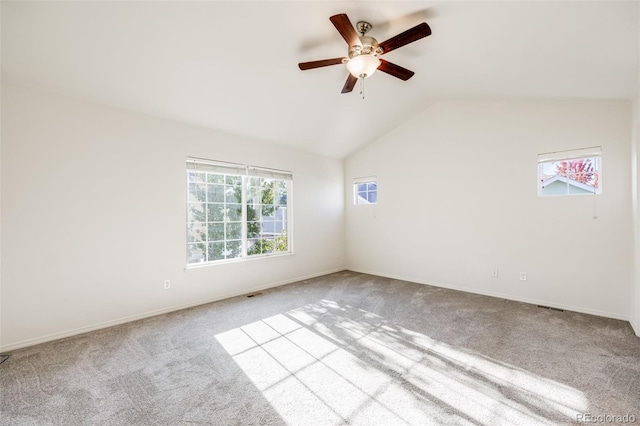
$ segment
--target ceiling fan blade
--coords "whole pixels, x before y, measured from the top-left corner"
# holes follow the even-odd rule
[[[344,58],[332,58],[334,59],[329,59],[313,61],[300,63],[298,65],[301,70],[305,70],[334,65],[342,64]]]
[[[400,47],[413,42],[430,35],[431,31],[430,27],[424,22],[423,22],[383,42],[379,43],[379,47],[383,49],[383,54],[385,54]]]
[[[349,74],[341,92],[342,93],[348,93],[352,91],[358,79],[351,74]]]
[[[382,59],[380,59],[381,63],[377,69],[388,74],[405,81],[412,77],[415,73],[414,72],[402,67]]]
[[[360,46],[362,45],[357,33],[354,27],[346,14],[339,14],[330,17],[330,21],[331,21],[347,43],[350,47],[358,45]]]

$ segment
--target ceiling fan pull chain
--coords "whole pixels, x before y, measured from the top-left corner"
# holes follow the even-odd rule
[[[362,99],[365,99],[364,92],[364,78],[362,78],[360,79],[361,83],[361,87],[360,94],[362,95]]]

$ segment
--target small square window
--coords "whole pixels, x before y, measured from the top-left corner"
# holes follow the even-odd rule
[[[353,187],[354,197],[354,205],[375,204],[377,203],[377,183],[375,179],[360,180],[360,179],[355,182]]]
[[[578,195],[601,194],[601,158],[599,150],[590,149],[588,153],[583,150],[567,151],[550,155],[540,155],[538,161],[538,196]]]

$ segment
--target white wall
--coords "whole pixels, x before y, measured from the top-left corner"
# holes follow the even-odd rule
[[[175,122],[9,84],[2,85],[2,292],[1,349],[15,348],[190,305],[343,269],[345,261],[337,255],[343,252],[343,161],[310,155],[266,143]],[[185,270],[185,157],[192,156],[291,170],[294,174],[293,213],[295,254]],[[164,279],[171,279],[171,289],[163,290]]]
[[[631,295],[631,307],[630,322],[635,331],[636,335],[640,336],[640,208],[639,204],[640,194],[640,161],[640,86],[632,103],[632,117],[631,121],[632,125],[632,207],[634,234],[634,260],[633,279]],[[640,23],[640,7],[638,10],[638,20]],[[639,68],[638,81],[640,85],[640,65]],[[640,53],[640,36],[638,42],[638,48]]]
[[[640,169],[640,94],[634,99],[632,110],[632,149],[631,163],[632,173],[632,208],[634,239],[634,259],[633,278],[630,301],[631,302],[630,313],[630,322],[635,331],[636,335],[640,336],[640,208],[639,204],[640,194],[640,175],[638,172]]]
[[[629,300],[633,259],[630,190],[630,104],[625,102],[515,102],[448,101],[437,103],[349,158],[345,161],[346,239],[348,269],[420,282],[624,319],[629,319]],[[602,145],[603,169],[603,195],[595,196],[538,198],[537,193],[537,153]],[[351,182],[353,178],[373,175],[379,178],[379,203],[373,206],[352,206]],[[528,281],[519,281],[519,272],[527,272]],[[499,269],[498,279],[490,275],[493,268]]]

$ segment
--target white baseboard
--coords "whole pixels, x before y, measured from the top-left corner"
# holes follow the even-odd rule
[[[640,315],[637,315],[636,313],[635,320],[631,319],[629,320],[630,324],[636,335],[636,336],[640,337]]]
[[[451,285],[442,283],[430,282],[414,277],[407,277],[379,272],[350,268],[347,269],[351,271],[362,273],[421,284],[461,291],[469,293],[477,294],[505,299],[531,304],[545,306],[598,316],[626,321],[630,321],[629,317],[620,314],[586,308],[577,306],[561,304],[544,300],[527,298],[496,292],[479,290],[475,288],[471,288],[463,286]],[[638,335],[638,329],[634,328],[634,329]]]
[[[13,343],[4,346],[0,346],[0,352],[6,353],[10,351],[81,334],[130,322],[167,313],[222,300],[238,296],[272,288],[329,274],[346,270],[343,268],[330,270],[316,273],[255,287],[211,298],[186,303],[156,310],[146,312],[86,326],[35,338],[28,339]]]

